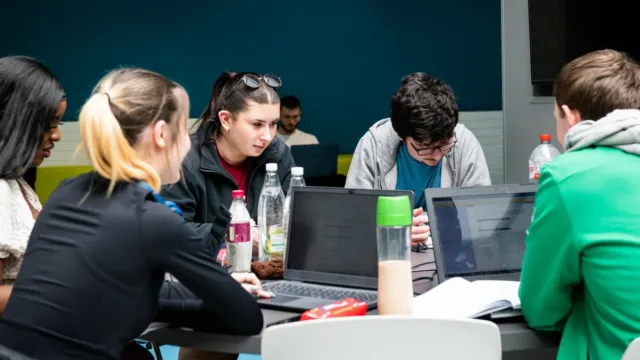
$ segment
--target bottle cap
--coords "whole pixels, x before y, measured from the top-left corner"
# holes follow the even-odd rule
[[[541,134],[540,137],[540,141],[551,141],[552,138],[550,134]]]
[[[232,193],[232,199],[236,199],[241,198],[239,199],[244,199],[244,191],[242,190],[233,190]]]
[[[409,197],[410,196],[405,195],[401,196],[378,196],[376,213],[377,215],[377,226],[410,226],[412,223],[412,208]]]
[[[304,175],[304,171],[303,167],[293,167],[292,166],[291,171],[292,176],[302,176]]]
[[[266,166],[266,171],[271,172],[276,172],[278,168],[277,163],[267,163]]]

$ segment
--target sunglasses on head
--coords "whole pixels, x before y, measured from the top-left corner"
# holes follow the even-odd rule
[[[261,76],[254,74],[242,74],[239,82],[238,80],[234,86],[225,98],[225,100],[237,89],[238,85],[242,83],[246,86],[254,90],[260,88],[261,81],[263,81],[272,88],[276,89],[282,86],[282,82],[280,78],[273,74],[268,74]]]

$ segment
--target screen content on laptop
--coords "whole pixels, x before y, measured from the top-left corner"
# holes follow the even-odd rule
[[[529,193],[481,195],[433,198],[433,207],[437,221],[438,243],[446,272],[445,276],[468,276],[520,272],[524,255],[526,231],[531,223],[535,196],[535,192]]]
[[[292,215],[289,236],[292,240],[288,245],[287,268],[293,270],[377,278],[376,210],[377,195],[317,192],[296,192],[292,207]]]

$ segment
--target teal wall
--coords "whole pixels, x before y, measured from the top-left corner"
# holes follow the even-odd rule
[[[185,86],[191,96],[193,117],[197,117],[206,105],[214,79],[223,70],[269,72],[281,75],[284,84],[280,94],[293,94],[301,98],[304,111],[301,128],[317,135],[321,142],[339,142],[343,153],[352,152],[359,138],[373,122],[388,115],[390,98],[399,85],[401,76],[414,71],[429,72],[451,84],[462,111],[501,110],[500,0],[376,0],[274,1],[252,0],[226,1],[113,0],[107,1],[71,0],[50,1],[38,0],[6,1],[0,23],[0,56],[19,54],[30,55],[46,63],[60,78],[68,94],[69,104],[68,119],[75,119],[83,102],[97,81],[110,69],[123,65],[144,67],[164,74]]]

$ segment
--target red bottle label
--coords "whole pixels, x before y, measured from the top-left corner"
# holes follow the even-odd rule
[[[251,240],[251,228],[250,223],[231,223],[228,230],[227,239],[228,242],[236,243],[247,242]]]

